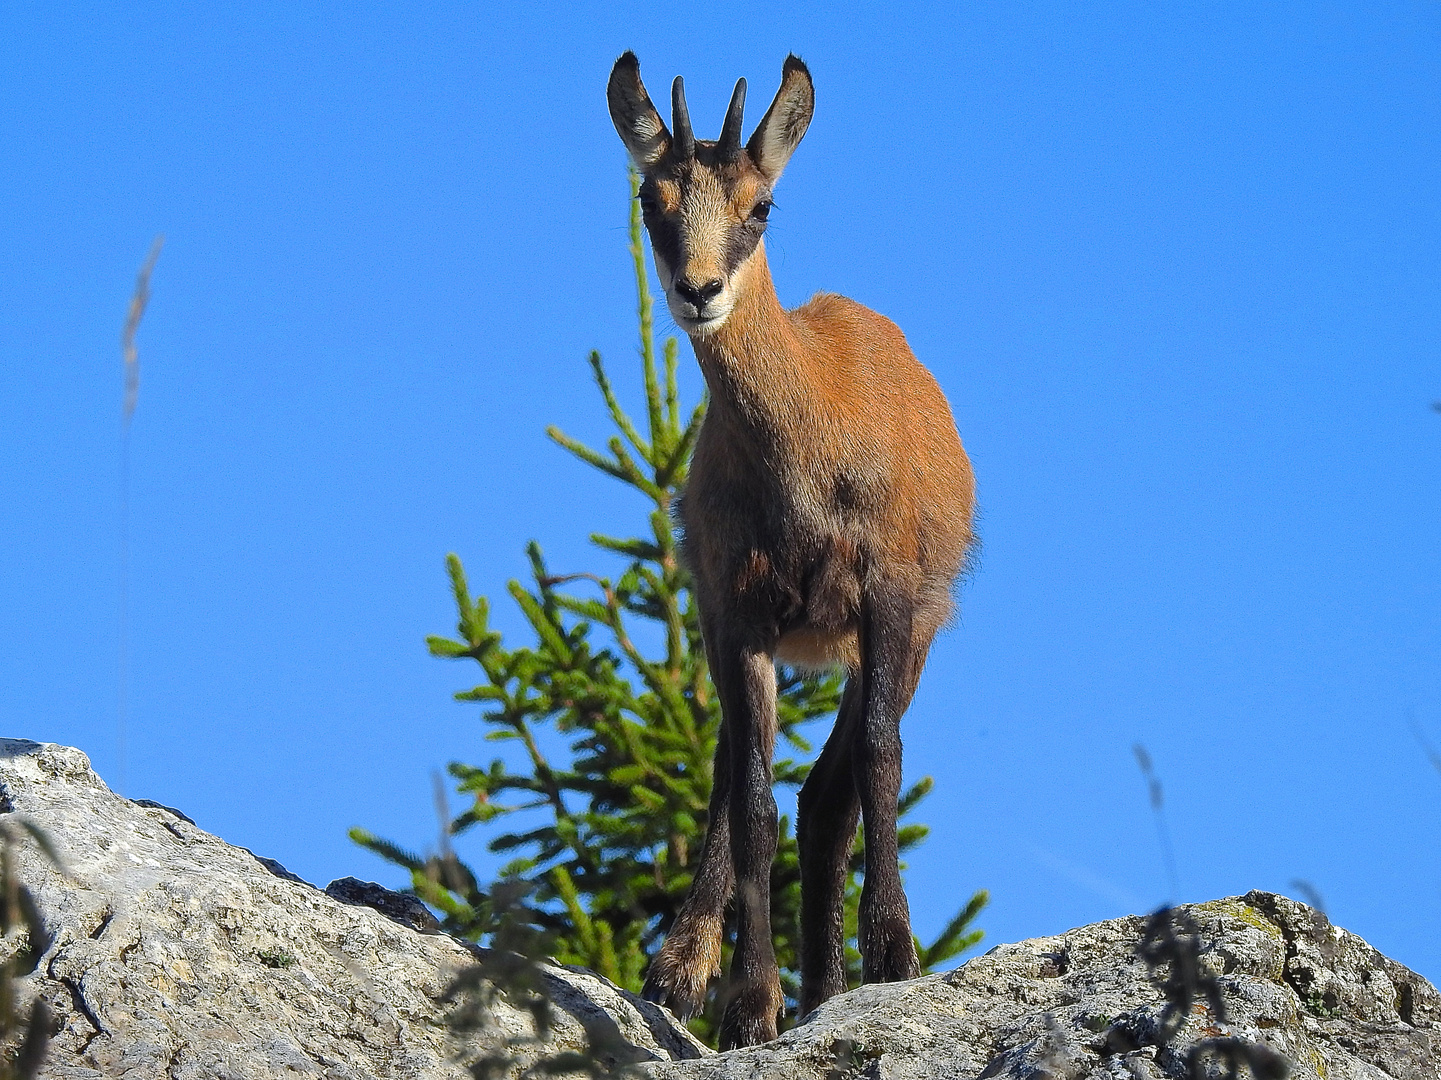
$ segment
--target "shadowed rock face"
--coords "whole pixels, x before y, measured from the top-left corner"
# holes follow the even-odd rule
[[[22,813],[46,832],[65,861],[68,877],[56,870],[28,840],[16,853],[19,876],[34,893],[53,943],[25,982],[26,996],[43,996],[61,1023],[41,1076],[73,1080],[92,1077],[265,1080],[284,1077],[367,1078],[461,1078],[470,1075],[455,1062],[439,998],[454,972],[474,959],[468,947],[440,934],[419,932],[402,923],[425,925],[425,913],[404,897],[351,879],[336,883],[337,899],[287,873],[283,867],[208,835],[175,810],[125,799],[108,790],[79,750],[18,740],[0,740],[0,811]],[[633,1062],[695,1056],[707,1052],[660,1008],[632,997],[591,973],[552,967],[545,975],[556,1006],[556,1023],[547,1053],[581,1048],[588,1028],[619,1032]],[[498,1003],[496,1040],[533,1032],[530,1015]]]
[[[53,943],[24,981],[22,1002],[37,995],[49,1001],[61,1025],[42,1076],[69,1080],[96,1077],[256,1080],[284,1077],[462,1079],[439,997],[452,975],[474,957],[470,947],[437,933],[428,913],[408,898],[350,878],[332,884],[329,896],[279,867],[205,833],[177,811],[110,793],[77,749],[0,739],[0,813],[21,813],[45,830],[67,862],[68,876],[56,871],[28,840],[15,854],[19,876],[33,889]],[[557,1016],[546,1054],[582,1047],[587,1031],[614,1041],[612,1060],[637,1065],[657,1080],[781,1078],[785,1080],[1180,1078],[1191,1046],[1228,1035],[1264,1044],[1291,1061],[1293,1076],[1310,1080],[1441,1080],[1441,998],[1429,983],[1305,906],[1272,894],[1255,893],[1186,908],[1200,928],[1203,970],[1217,977],[1227,1009],[1225,1026],[1199,1003],[1170,1047],[1156,1045],[1163,1003],[1136,951],[1145,920],[1133,916],[995,949],[952,972],[904,983],[868,986],[834,999],[772,1044],[711,1055],[662,1010],[576,968],[545,969]],[[533,1033],[529,1014],[498,1003],[493,1043]]]

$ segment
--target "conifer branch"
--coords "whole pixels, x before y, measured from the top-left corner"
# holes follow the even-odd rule
[[[629,248],[632,258],[637,291],[637,305],[643,377],[650,424],[652,445],[656,448],[655,458],[649,462],[653,465],[670,449],[665,443],[666,426],[662,418],[654,349],[653,304],[649,289],[640,203],[638,197],[641,180],[639,175],[632,167],[629,171],[629,183],[631,194],[628,228]]]
[[[680,422],[680,408],[678,384],[678,341],[674,336],[666,339],[663,349],[666,377],[667,417],[670,428],[679,430]]]
[[[622,481],[631,482],[631,475],[625,471],[624,467],[609,460],[579,441],[567,436],[554,425],[546,427],[546,435],[572,454],[596,468]]]
[[[604,367],[600,353],[594,350],[588,355],[595,380],[610,413],[612,420],[645,460],[649,460],[652,455],[651,445],[641,437],[616,397]]]

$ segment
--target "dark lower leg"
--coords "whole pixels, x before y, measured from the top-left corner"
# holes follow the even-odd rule
[[[734,883],[730,846],[729,804],[731,757],[724,723],[718,739],[707,830],[695,879],[662,947],[649,967],[642,996],[668,1007],[679,1018],[686,1021],[700,1011],[711,979],[719,977],[725,907],[732,894]]]
[[[800,792],[797,832],[801,877],[800,955],[802,982],[799,1013],[802,1017],[833,996],[847,990],[844,944],[844,895],[860,806],[854,783],[851,742],[855,735],[860,701],[860,680],[853,677],[847,685],[835,726]]]
[[[777,1037],[777,1018],[783,1005],[770,921],[770,875],[777,848],[777,809],[772,790],[771,760],[775,733],[775,675],[769,655],[747,652],[715,674],[729,731],[731,760],[730,821],[731,856],[735,874],[736,942],[731,974],[730,996],[721,1025],[721,1049],[766,1042]]]
[[[864,823],[865,875],[859,913],[858,942],[863,960],[864,981],[902,981],[919,975],[919,966],[911,930],[908,904],[899,878],[897,820],[902,767],[900,719],[912,696],[920,666],[911,644],[911,606],[900,597],[868,597],[861,635],[864,688],[864,713],[853,745],[854,775]]]
[[[900,768],[899,739],[895,740],[894,751],[884,745],[869,747],[857,768],[857,786],[864,790],[861,798],[865,841],[865,874],[858,916],[858,944],[863,960],[863,981],[900,981],[918,976],[919,966],[911,930],[908,904],[899,876],[896,824]]]

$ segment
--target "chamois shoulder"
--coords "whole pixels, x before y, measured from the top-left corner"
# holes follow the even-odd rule
[[[847,297],[832,293],[819,293],[806,303],[789,313],[794,324],[821,354],[828,371],[835,377],[845,373],[861,382],[879,381],[884,396],[913,397],[917,394],[929,398],[939,393],[930,374],[915,357],[901,329],[889,318]]]
[[[794,323],[833,351],[839,346],[860,356],[874,352],[889,354],[910,352],[903,333],[893,321],[877,312],[845,296],[833,293],[818,293],[804,304],[789,313]]]
[[[829,323],[870,323],[882,325],[896,334],[901,333],[896,324],[886,317],[858,302],[840,294],[828,292],[817,292],[806,303],[790,311],[792,318],[814,329]]]

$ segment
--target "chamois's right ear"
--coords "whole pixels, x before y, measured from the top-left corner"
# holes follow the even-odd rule
[[[650,98],[640,78],[638,60],[633,52],[627,50],[615,63],[608,82],[607,97],[611,118],[635,165],[644,173],[652,169],[671,147],[671,136]]]
[[[813,116],[815,104],[813,82],[807,67],[796,55],[790,53],[784,63],[782,82],[774,100],[747,144],[747,151],[752,160],[772,185],[776,182],[793,152],[803,137]]]

